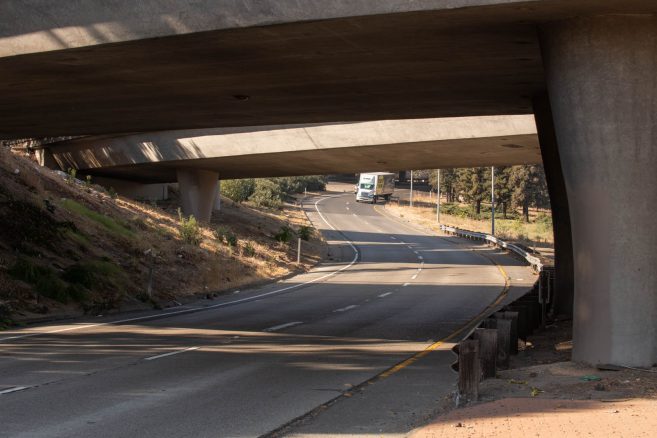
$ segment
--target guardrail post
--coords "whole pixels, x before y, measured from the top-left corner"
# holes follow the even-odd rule
[[[299,265],[301,260],[301,239],[299,236],[298,240],[297,251],[297,265]]]
[[[458,374],[459,372],[458,386],[459,396],[464,397],[468,400],[477,401],[479,393],[479,384],[481,377],[479,353],[479,341],[475,340],[464,340],[459,343],[458,350]]]
[[[495,315],[496,318],[510,321],[509,350],[510,354],[518,354],[518,312],[510,311],[506,311],[504,312],[497,312]]]
[[[474,339],[479,341],[479,346],[480,354],[479,354],[482,379],[493,378],[496,376],[496,361],[498,348],[497,343],[498,341],[496,329],[478,328],[474,330]]]

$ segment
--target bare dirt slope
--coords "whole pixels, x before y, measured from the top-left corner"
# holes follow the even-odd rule
[[[0,149],[0,326],[40,316],[48,317],[113,311],[153,306],[165,306],[198,294],[211,294],[283,277],[297,270],[307,269],[318,261],[324,247],[316,232],[305,246],[302,266],[296,267],[295,244],[278,242],[274,237],[285,226],[294,231],[310,224],[301,209],[289,204],[279,210],[258,209],[224,200],[222,211],[213,218],[213,223],[200,227],[200,244],[186,244],[180,236],[177,206],[173,201],[160,206],[114,196],[101,188],[40,167],[27,157],[17,155],[7,149]],[[151,298],[147,293],[151,266],[153,271]]]

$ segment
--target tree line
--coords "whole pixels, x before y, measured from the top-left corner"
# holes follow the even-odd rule
[[[511,166],[495,167],[495,200],[497,208],[506,220],[510,209],[521,209],[524,220],[529,222],[529,208],[550,208],[549,197],[544,170],[541,165],[519,165]],[[440,188],[448,203],[463,202],[470,204],[476,217],[481,214],[482,203],[490,203],[491,195],[491,167],[445,169],[441,170]],[[431,187],[435,192],[437,174],[435,170],[418,171],[416,178],[427,178]]]

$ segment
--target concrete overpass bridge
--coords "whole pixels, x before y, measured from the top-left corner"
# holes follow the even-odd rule
[[[541,159],[533,116],[519,115],[425,119],[397,120],[325,124],[223,128],[145,133],[113,137],[87,137],[51,144],[41,152],[42,162],[62,169],[74,168],[94,176],[95,180],[126,194],[163,194],[161,183],[179,182],[185,212],[203,221],[209,220],[216,197],[218,179],[345,173],[354,173],[370,170],[395,170],[483,165],[501,165],[523,163],[539,163]]]
[[[138,3],[126,2],[36,0],[29,2],[10,0],[0,4],[0,137],[125,133],[167,130],[534,113],[554,209],[558,259],[564,273],[573,260],[575,300],[574,359],[590,362],[648,366],[657,361],[657,235],[654,218],[657,211],[655,120],[657,116],[657,3],[649,0],[449,0],[354,2],[334,0],[213,2],[209,1],[153,0]]]

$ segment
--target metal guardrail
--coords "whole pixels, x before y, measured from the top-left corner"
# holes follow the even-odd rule
[[[526,260],[537,272],[541,272],[543,270],[544,266],[539,258],[532,255],[518,246],[504,241],[489,234],[465,230],[445,225],[440,225],[440,230],[462,237],[486,241],[490,242],[501,248],[511,251],[515,253]]]

